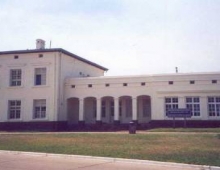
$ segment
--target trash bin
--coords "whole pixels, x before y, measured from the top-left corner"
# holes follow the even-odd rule
[[[136,134],[136,126],[135,121],[134,123],[133,121],[129,123],[129,134]]]

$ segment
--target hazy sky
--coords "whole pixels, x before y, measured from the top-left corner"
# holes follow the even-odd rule
[[[179,72],[205,72],[220,71],[220,0],[0,0],[0,51],[30,49],[35,49],[35,39],[40,38],[46,40],[46,47],[49,48],[50,40],[52,41],[52,48],[63,48],[82,57],[97,63],[110,69],[105,75],[137,75],[141,74],[174,73],[176,65],[179,69]]]

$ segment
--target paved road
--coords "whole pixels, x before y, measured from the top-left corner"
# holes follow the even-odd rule
[[[0,170],[211,170],[209,169],[215,170],[219,170],[220,168],[216,167],[199,166],[182,164],[169,163],[165,163],[150,161],[141,161],[121,159],[107,158],[86,157],[80,156],[57,155],[49,154],[24,153],[16,152],[8,152],[0,151]]]

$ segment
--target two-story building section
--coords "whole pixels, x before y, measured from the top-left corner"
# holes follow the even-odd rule
[[[26,50],[6,51],[0,52],[0,126],[2,129],[31,128],[52,129],[66,126],[66,117],[64,111],[65,102],[64,99],[64,82],[67,77],[86,77],[90,76],[97,77],[102,76],[107,69],[99,65],[82,58],[63,49],[59,48],[45,49],[45,42],[39,38],[36,43],[36,49],[30,50]]]
[[[0,129],[35,129],[56,130],[70,128],[77,129],[85,127],[99,130],[103,127],[109,126],[120,127],[134,121],[142,127],[163,127],[172,126],[172,119],[167,116],[167,110],[174,108],[189,108],[192,112],[192,117],[188,119],[187,126],[194,127],[220,127],[220,73],[192,73],[184,74],[178,73],[174,74],[131,76],[125,76],[109,77],[104,75],[106,68],[78,56],[60,48],[45,49],[43,40],[38,39],[36,45],[37,49],[31,50],[5,51],[0,53]],[[177,125],[182,126],[183,124],[180,120]]]

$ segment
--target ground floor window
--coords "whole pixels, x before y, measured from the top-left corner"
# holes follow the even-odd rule
[[[208,97],[208,112],[210,117],[213,117],[218,116],[219,118],[220,114],[220,97]]]
[[[111,116],[114,116],[114,101],[111,101],[111,110],[110,108],[111,112]]]
[[[46,99],[41,99],[37,100],[34,100],[34,111],[33,118],[35,119],[39,119],[46,118]]]
[[[20,119],[21,113],[21,101],[19,100],[11,100],[8,102],[9,114],[9,119]]]
[[[122,116],[122,101],[119,101],[119,116]]]
[[[150,107],[150,101],[147,99],[143,99],[142,107],[143,113],[143,117],[150,117],[150,109],[151,105]]]
[[[105,118],[106,116],[106,102],[104,101],[102,101],[101,106],[102,117]]]
[[[167,111],[170,109],[174,109],[178,108],[178,97],[166,97],[165,100],[165,111],[167,115]]]
[[[132,117],[132,101],[130,99],[126,99],[125,102],[125,114],[127,118],[130,117]]]
[[[96,118],[97,114],[96,104],[96,100],[93,100],[93,117]]]
[[[192,115],[195,116],[200,116],[200,98],[198,97],[186,97],[186,108],[190,109],[192,111]]]

